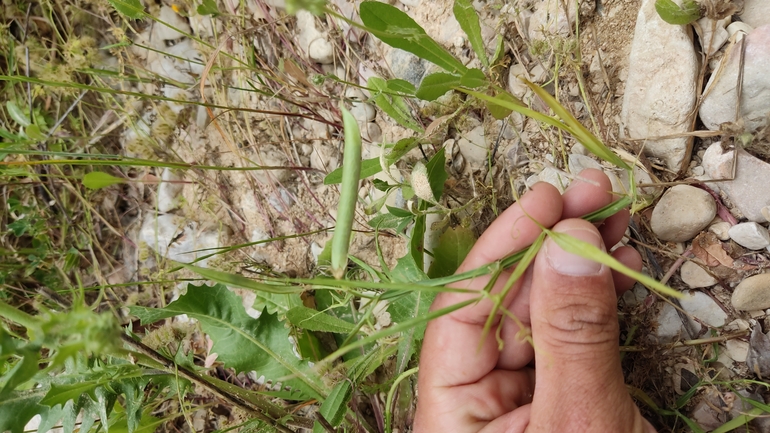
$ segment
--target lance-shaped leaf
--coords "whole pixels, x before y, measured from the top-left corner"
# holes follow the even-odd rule
[[[407,51],[435,64],[447,71],[462,75],[467,69],[461,62],[429,36],[421,26],[405,13],[393,6],[376,1],[364,1],[360,7],[360,17],[367,30],[383,42],[393,47]]]
[[[470,0],[455,0],[453,10],[454,16],[467,36],[471,46],[484,67],[489,67],[489,62],[484,45],[480,26],[479,17]]]
[[[144,325],[161,319],[184,314],[199,321],[203,329],[214,342],[212,350],[225,365],[239,371],[254,371],[274,381],[278,381],[301,392],[304,397],[323,398],[328,392],[325,386],[317,381],[317,375],[310,372],[307,363],[301,360],[295,355],[288,328],[278,320],[276,315],[263,311],[259,318],[255,319],[247,315],[239,297],[220,284],[212,286],[197,286],[189,284],[186,293],[163,309],[158,309],[134,306],[130,308],[131,313],[139,318]]]

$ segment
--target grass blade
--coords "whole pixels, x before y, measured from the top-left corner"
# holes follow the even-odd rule
[[[489,62],[484,45],[478,15],[470,0],[455,0],[453,10],[454,15],[460,26],[467,36],[472,48],[483,65],[488,68]]]

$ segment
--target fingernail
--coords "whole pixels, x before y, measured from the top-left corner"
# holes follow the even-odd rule
[[[602,264],[580,256],[572,254],[560,248],[556,242],[549,238],[546,242],[545,251],[547,260],[552,269],[556,272],[563,275],[578,276],[585,276],[594,275],[600,272],[602,268]],[[605,250],[602,240],[597,232],[584,229],[574,228],[561,232]]]

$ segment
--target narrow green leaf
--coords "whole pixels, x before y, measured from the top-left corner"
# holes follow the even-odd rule
[[[566,130],[572,134],[579,141],[590,151],[595,155],[604,160],[620,168],[631,170],[631,167],[627,164],[616,154],[611,150],[592,133],[586,128],[562,105],[549,93],[544,89],[538,85],[525,80],[526,84],[542,99],[567,126]]]
[[[672,0],[656,0],[655,7],[656,11],[665,22],[675,25],[687,25],[699,19],[702,15],[700,6],[695,0],[684,0],[681,7]]]
[[[360,178],[365,179],[374,175],[382,171],[382,170],[379,158],[372,158],[361,161],[361,167]],[[330,185],[342,183],[342,176],[344,165],[329,173],[324,179],[324,185]]]
[[[454,88],[458,87],[461,83],[461,79],[459,76],[447,73],[437,72],[424,77],[419,87],[416,92],[416,97],[423,100],[430,101],[435,100]]]
[[[143,6],[141,4],[140,0],[108,0],[111,5],[120,13],[131,19],[138,19],[143,18],[145,14]]]
[[[460,84],[465,87],[472,88],[479,88],[487,85],[488,83],[485,75],[481,70],[476,68],[472,68],[467,71],[461,78]]]
[[[336,279],[341,279],[344,275],[348,260],[348,254],[352,231],[352,227],[358,195],[362,162],[361,157],[362,142],[357,121],[349,111],[341,106],[344,133],[343,172],[335,227],[332,239],[331,262],[331,272]]]
[[[6,101],[6,107],[10,117],[18,124],[22,127],[25,128],[31,124],[29,117],[23,112],[15,102],[11,101]]]
[[[350,332],[354,329],[355,325],[346,321],[313,309],[302,306],[298,306],[293,308],[286,313],[286,318],[291,324],[300,328],[312,331],[327,332],[345,334]]]
[[[345,414],[347,410],[347,406],[352,396],[352,385],[350,380],[343,380],[333,389],[321,406],[320,411],[321,415],[330,423],[332,427],[337,427],[342,423]],[[313,433],[326,433],[326,430],[317,421],[314,426]]]
[[[422,27],[404,12],[389,4],[376,1],[365,1],[361,3],[359,11],[361,19],[367,30],[383,42],[393,47],[407,51],[435,64],[448,72],[459,74],[463,74],[467,69],[461,62],[429,36]]]
[[[415,86],[411,83],[405,80],[401,79],[391,79],[387,81],[387,88],[392,91],[402,93],[408,95],[414,95],[416,90]]]
[[[95,190],[107,187],[113,185],[125,182],[125,180],[111,175],[107,173],[103,172],[93,171],[95,172],[90,172],[84,175],[82,179],[82,182],[85,187],[89,189]]]
[[[434,259],[428,272],[429,278],[438,278],[454,274],[454,273],[465,258],[470,250],[476,242],[476,237],[470,229],[459,226],[454,228],[450,227],[439,237],[438,244],[433,251]]]
[[[258,319],[254,319],[247,315],[243,307],[241,298],[222,285],[206,286],[196,286],[189,283],[186,293],[163,309],[157,309],[135,306],[130,308],[130,312],[141,320],[144,325],[161,319],[184,314],[199,321],[203,330],[214,342],[212,350],[225,365],[239,371],[255,371],[259,374],[300,391],[305,397],[322,398],[328,393],[325,388],[310,371],[306,362],[299,359],[294,353],[294,348],[289,338],[289,329],[273,315],[264,310]]]
[[[429,161],[426,165],[427,175],[434,195],[435,201],[439,201],[443,193],[445,183],[448,178],[448,174],[445,167],[446,163],[445,148],[442,147]]]
[[[544,232],[550,237],[564,250],[571,253],[600,263],[637,281],[652,290],[656,290],[659,294],[678,298],[682,298],[684,294],[671,288],[640,272],[635,271],[629,268],[608,254],[597,247],[587,242],[575,238],[566,234],[554,232],[544,228]]]
[[[377,90],[377,92],[373,92],[372,99],[379,108],[402,126],[413,130],[419,133],[423,133],[423,129],[411,116],[410,109],[401,96],[384,93],[383,90],[390,90],[386,81],[378,77],[371,77],[366,84],[369,88]],[[414,92],[414,88],[412,85],[412,92]]]
[[[301,292],[302,288],[280,285],[267,284],[238,275],[207,268],[198,267],[194,265],[179,263],[179,265],[196,273],[209,280],[229,286],[247,289],[261,292],[265,292],[277,294],[288,294]]]
[[[466,34],[473,49],[483,66],[489,68],[489,62],[484,45],[480,26],[479,17],[470,0],[455,0],[453,10],[454,15],[463,30]]]

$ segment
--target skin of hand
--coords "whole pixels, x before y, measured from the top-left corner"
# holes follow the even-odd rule
[[[654,433],[655,429],[642,417],[625,388],[618,347],[617,296],[633,286],[633,280],[602,265],[565,252],[548,238],[534,261],[505,298],[502,305],[530,329],[534,345],[516,336],[521,328],[507,316],[482,342],[482,331],[493,304],[486,299],[429,322],[421,351],[415,433],[467,433],[598,432]],[[495,261],[529,246],[542,231],[533,219],[557,232],[566,233],[604,249],[619,242],[627,228],[629,213],[624,210],[595,225],[578,218],[613,201],[610,181],[602,171],[589,169],[582,172],[562,196],[551,184],[538,183],[517,202],[502,213],[482,235],[457,271],[464,272]],[[614,257],[634,270],[641,270],[641,256],[631,247],[622,247],[611,252]],[[442,293],[435,299],[432,310],[439,309],[467,300],[472,293]],[[480,290],[484,288],[490,277],[486,276],[456,283],[453,287]],[[491,293],[501,292],[511,270],[501,274]],[[494,333],[499,325],[503,348],[499,349]]]

